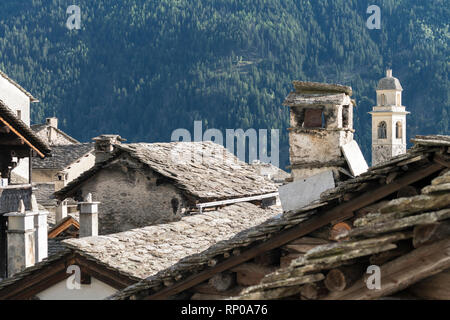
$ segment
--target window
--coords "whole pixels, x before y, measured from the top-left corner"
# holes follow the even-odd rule
[[[306,109],[305,112],[304,127],[309,128],[324,128],[326,124],[325,118],[322,109]]]
[[[402,125],[401,121],[398,121],[396,124],[396,138],[398,139],[402,139]]]
[[[344,105],[343,108],[342,116],[343,122],[343,127],[345,128],[349,127],[349,105]]]
[[[384,105],[382,106],[386,105],[386,98],[385,94],[381,94],[381,105]]]
[[[17,116],[21,121],[21,110],[17,110]]]
[[[379,123],[378,128],[378,139],[386,139],[387,135],[387,127],[386,122],[383,121]]]

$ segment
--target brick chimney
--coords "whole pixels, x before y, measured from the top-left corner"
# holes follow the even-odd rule
[[[79,238],[83,237],[96,236],[98,235],[98,204],[101,202],[92,202],[92,194],[88,193],[86,197],[84,202],[79,202],[80,208],[80,213],[79,220],[80,218],[80,223]]]
[[[26,212],[23,200],[20,200],[19,204],[18,211],[5,214],[3,215],[8,217],[7,243],[8,269],[8,277],[10,277],[17,273],[22,271],[26,268],[35,264],[35,228],[34,217],[37,212],[30,211]]]
[[[95,163],[103,162],[104,161],[109,158],[114,150],[114,146],[115,144],[119,144],[123,141],[126,141],[126,139],[121,138],[120,135],[110,134],[104,134],[99,136],[91,139],[95,141]]]

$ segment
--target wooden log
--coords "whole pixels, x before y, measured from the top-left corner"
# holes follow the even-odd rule
[[[442,272],[435,275],[427,278],[411,286],[408,290],[416,296],[422,299],[445,300],[450,300],[450,269],[447,269]]]
[[[327,289],[332,292],[338,291],[342,291],[348,288],[352,285],[361,277],[364,272],[364,268],[361,265],[355,264],[356,265],[344,266],[330,270],[325,278],[324,283]]]
[[[415,283],[428,277],[432,276],[450,268],[450,237],[432,244],[423,246],[411,252],[381,266],[381,288],[376,290],[367,289],[366,276],[364,276],[348,289],[340,292],[333,292],[323,299],[332,300],[354,300],[377,299],[384,296],[388,296],[397,292],[401,291]]]
[[[218,260],[217,262],[217,259],[212,259],[208,261],[208,266],[213,267],[217,264]]]
[[[239,285],[244,286],[249,286],[259,284],[263,277],[268,274],[274,271],[276,269],[272,267],[263,266],[253,263],[245,263],[231,269],[231,271],[236,272],[236,281]]]
[[[328,290],[325,286],[323,281],[320,282],[310,283],[309,283],[302,286],[300,290],[300,299],[303,300],[316,300],[326,296],[327,295],[329,291]]]
[[[332,226],[329,235],[329,239],[333,241],[338,241],[338,239],[338,238],[352,229],[350,225],[346,222],[341,222]],[[348,237],[341,237],[339,240],[340,241],[348,239]]]
[[[423,245],[432,243],[445,238],[450,235],[450,221],[444,221],[426,225],[419,225],[414,227],[413,234],[413,244],[415,248],[417,248]]]
[[[208,283],[214,288],[218,291],[221,292],[225,291],[229,289],[236,284],[236,278],[234,274],[229,272],[224,272],[216,274],[208,280]]]

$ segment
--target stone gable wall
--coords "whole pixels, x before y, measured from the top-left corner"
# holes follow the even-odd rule
[[[135,166],[118,161],[112,164],[107,168],[103,169],[83,185],[81,189],[81,196],[84,198],[88,193],[92,193],[93,201],[100,201],[99,212],[99,234],[109,234],[146,226],[178,220],[181,218],[183,209],[185,206],[185,198],[178,189],[168,182],[165,183],[160,181],[155,173],[149,169],[138,165]]]

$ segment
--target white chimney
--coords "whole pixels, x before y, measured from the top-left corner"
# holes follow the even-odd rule
[[[35,229],[35,263],[39,262],[48,257],[48,238],[47,219],[48,211],[39,211],[37,202],[34,193],[31,196],[31,211],[36,213],[34,217]]]
[[[88,193],[86,197],[84,202],[79,202],[80,208],[80,216],[79,214],[80,223],[79,238],[83,237],[96,236],[98,235],[98,204],[101,202],[92,202],[92,194]]]
[[[126,141],[126,139],[121,138],[120,135],[108,134],[104,134],[99,136],[91,139],[95,141],[95,163],[103,162],[104,161],[109,158],[114,150],[114,146],[115,144],[119,144],[123,141]]]
[[[22,271],[26,268],[35,264],[35,240],[34,217],[37,213],[30,211],[26,212],[23,200],[20,200],[19,207],[17,212],[8,213],[3,216],[8,216],[7,246],[8,266],[8,278],[15,274]]]
[[[392,69],[387,69],[386,73],[386,77],[392,77]]]
[[[55,217],[56,223],[58,223],[67,217],[68,213],[67,206],[67,202],[66,200],[62,200],[56,208]]]
[[[51,118],[46,118],[46,124],[52,127],[57,128],[58,128],[58,118],[54,117],[49,117]]]

